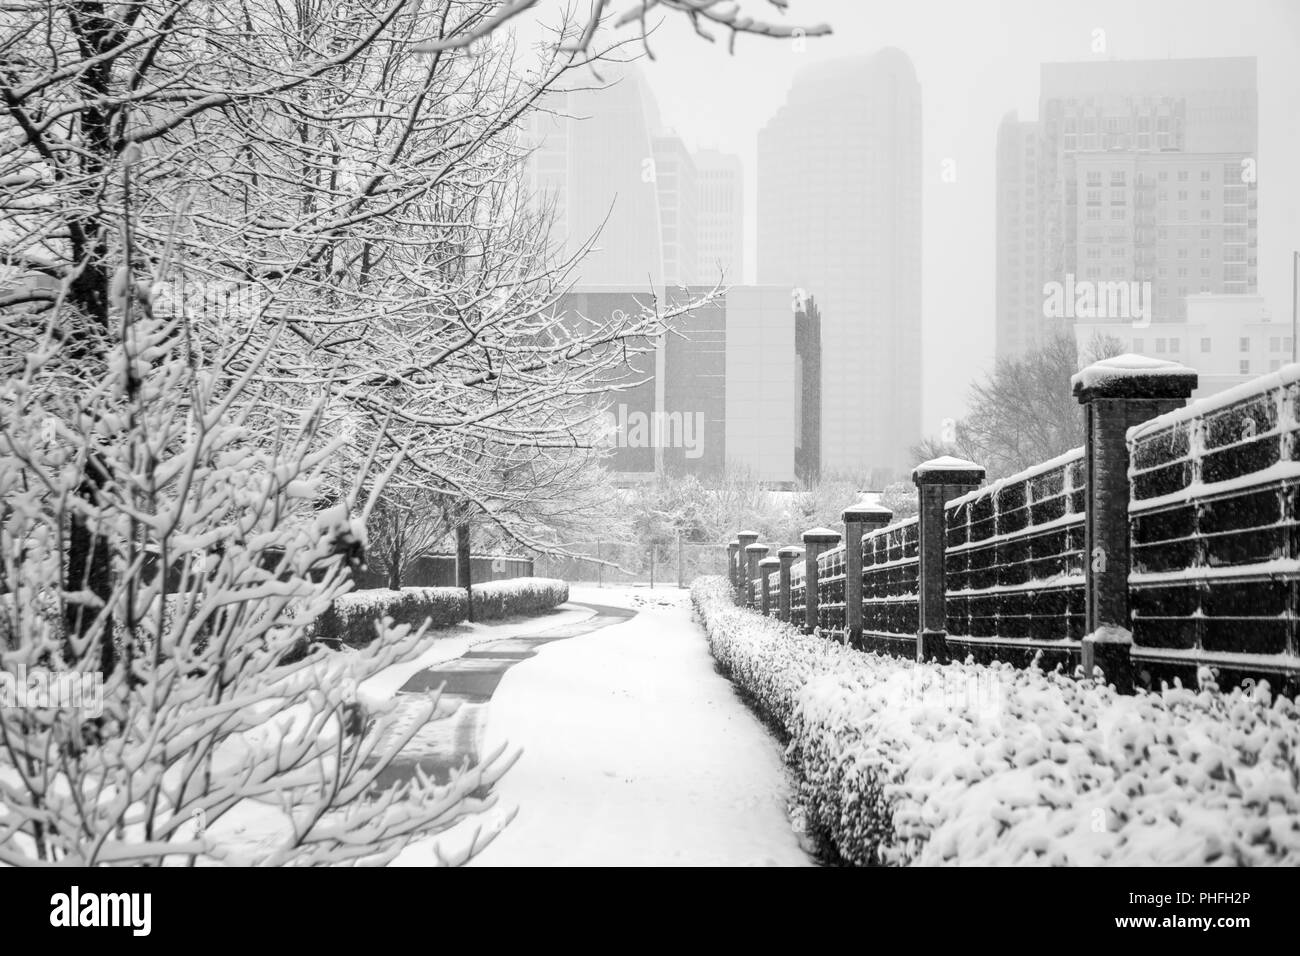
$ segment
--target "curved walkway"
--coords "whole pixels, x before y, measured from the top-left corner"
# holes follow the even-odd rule
[[[418,695],[422,703],[430,692],[443,687],[439,708],[456,708],[452,715],[425,725],[375,781],[379,790],[414,776],[416,766],[439,782],[445,782],[454,768],[477,764],[490,701],[506,672],[547,644],[585,635],[609,626],[624,623],[639,612],[627,608],[573,601],[568,606],[587,608],[595,612],[593,616],[581,621],[476,645],[460,657],[417,672],[400,687],[397,694]],[[418,705],[414,698],[405,703],[399,698],[397,713],[398,727],[402,724],[403,709],[413,712]]]

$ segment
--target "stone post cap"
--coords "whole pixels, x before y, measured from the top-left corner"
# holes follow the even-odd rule
[[[1187,399],[1198,385],[1199,377],[1195,370],[1179,363],[1132,354],[1126,354],[1093,363],[1071,376],[1072,393],[1081,404],[1097,398]]]
[[[831,529],[823,528],[813,528],[802,533],[802,540],[807,544],[834,544],[839,542],[841,538],[841,534]]]
[[[773,557],[767,557],[760,560],[758,563],[758,568],[778,568],[781,562],[779,558]]]
[[[739,531],[736,536],[738,541],[744,542],[748,538],[751,542],[755,540],[759,537],[759,533],[754,531]]]
[[[957,484],[977,486],[984,480],[986,472],[984,467],[969,461],[951,456],[941,456],[917,465],[913,470],[913,482],[918,485],[939,484]]]
[[[804,553],[804,548],[796,546],[786,546],[779,549],[777,553],[778,559],[784,559],[788,560],[796,558]]]
[[[892,519],[893,514],[890,508],[872,504],[858,504],[846,508],[842,513],[842,519],[845,523],[856,522],[874,526],[883,526],[888,524]]]
[[[766,545],[753,543],[746,546],[745,551],[746,549],[747,554],[765,554],[771,549]]]
[[[733,549],[739,549],[740,545],[739,540],[733,540],[728,543],[728,548]]]

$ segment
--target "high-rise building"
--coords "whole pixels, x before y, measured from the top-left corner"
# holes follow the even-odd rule
[[[1073,320],[1130,320],[1137,324],[1184,321],[1188,296],[1257,292],[1257,210],[1255,186],[1258,116],[1255,58],[1232,58],[1043,64],[1038,124],[1023,124],[1024,151],[1036,137],[1037,162],[1023,165],[999,137],[998,204],[998,353],[1014,355],[1036,339],[1024,331],[1029,310],[1015,310],[1001,292],[1019,288],[1014,269],[1026,269],[1025,256],[1017,258],[1014,244],[1039,236],[1041,334],[1068,333]],[[1047,295],[1048,288],[1078,290],[1078,304]],[[1032,194],[1036,205],[1029,209],[1024,198]],[[1002,230],[1020,217],[1020,228]],[[1020,175],[1019,189],[1009,186]]]
[[[803,483],[814,484],[819,480],[821,469],[821,403],[822,389],[821,316],[814,297],[808,296],[804,303],[804,308],[795,314],[795,337],[796,367],[795,393],[797,406],[795,421],[795,475]]]
[[[998,130],[997,148],[996,257],[996,285],[995,340],[997,357],[1020,355],[1040,344],[1044,326],[1042,283],[1042,249],[1038,171],[1040,140],[1038,124],[1032,121],[1020,121],[1014,112],[1005,116]]]
[[[819,472],[821,386],[817,307],[810,296],[805,308],[792,315],[786,287],[738,285],[712,303],[673,320],[673,332],[654,342],[639,343],[604,379],[610,390],[599,398],[607,412],[611,470],[627,481],[649,480],[660,474],[718,477],[725,469],[742,470],[764,484],[788,487]],[[649,295],[636,286],[578,286],[557,305],[574,331],[606,322],[617,312],[633,312],[651,304]],[[710,286],[670,287],[661,290],[661,302],[670,305],[706,294]]]
[[[744,196],[743,169],[739,157],[706,148],[695,153],[696,192],[697,252],[696,282],[712,285],[720,281],[730,284],[741,284],[744,280]]]
[[[672,130],[661,130],[652,137],[655,181],[658,203],[665,282],[672,285],[689,286],[695,282],[697,254],[697,175],[694,160],[682,140]]]
[[[537,203],[553,210],[557,251],[574,257],[590,242],[593,246],[576,268],[581,284],[635,284],[646,290],[663,286],[664,274],[657,186],[658,172],[652,133],[660,127],[657,105],[640,70],[634,65],[603,64],[601,72],[608,85],[549,94],[544,109],[530,113],[522,137],[532,151],[527,163],[527,185]]]
[[[875,468],[903,469],[921,433],[921,91],[908,56],[895,49],[810,65],[797,74],[786,101],[758,135],[757,277],[760,284],[779,284],[790,290],[795,307],[813,289],[822,310],[822,469],[828,472],[863,472]]]

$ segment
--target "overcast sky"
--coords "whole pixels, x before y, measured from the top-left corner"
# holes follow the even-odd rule
[[[668,21],[649,41],[656,60],[642,61],[665,122],[694,147],[710,146],[740,155],[745,167],[747,194],[746,281],[753,281],[756,134],[783,101],[797,70],[807,62],[897,46],[910,56],[921,84],[925,163],[923,257],[924,429],[936,433],[944,418],[961,416],[968,383],[991,365],[993,349],[994,255],[994,161],[997,125],[1007,110],[1018,110],[1022,118],[1036,118],[1041,62],[1111,59],[1179,58],[1252,55],[1258,57],[1260,291],[1276,318],[1291,316],[1291,250],[1300,248],[1300,3],[1290,0],[1126,0],[1122,2],[911,0],[905,3],[864,0],[789,0],[791,24],[830,23],[833,36],[806,40],[801,53],[791,41],[740,36],[735,54],[729,55],[722,35],[714,46],[694,36],[685,22]],[[768,4],[751,0],[743,8],[752,15],[776,20],[781,14]],[[956,182],[940,179],[946,159],[956,161]],[[1093,53],[1094,30],[1104,30],[1106,53]]]

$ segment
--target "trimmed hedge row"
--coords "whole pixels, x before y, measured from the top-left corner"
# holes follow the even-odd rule
[[[395,623],[420,627],[428,618],[431,629],[447,627],[467,619],[469,606],[465,590],[453,587],[430,588],[372,589],[353,591],[335,600],[331,608],[316,621],[314,641],[362,648],[376,639],[376,622],[387,616]],[[472,589],[475,621],[494,620],[510,616],[538,614],[568,601],[568,584],[562,581],[538,578],[521,578],[474,585]]]
[[[567,601],[569,594],[568,584],[561,580],[545,578],[518,578],[483,583],[472,587],[474,620],[490,620],[519,615],[537,614],[551,609]]]
[[[1124,697],[1090,680],[1002,664],[924,664],[853,650],[735,606],[725,578],[698,579],[691,592],[715,657],[764,716],[782,729],[797,787],[798,813],[829,854],[851,864],[1108,865],[1300,864],[1300,709],[1262,684],[1249,692],[1220,693],[1208,671],[1195,691],[1178,686]]]

